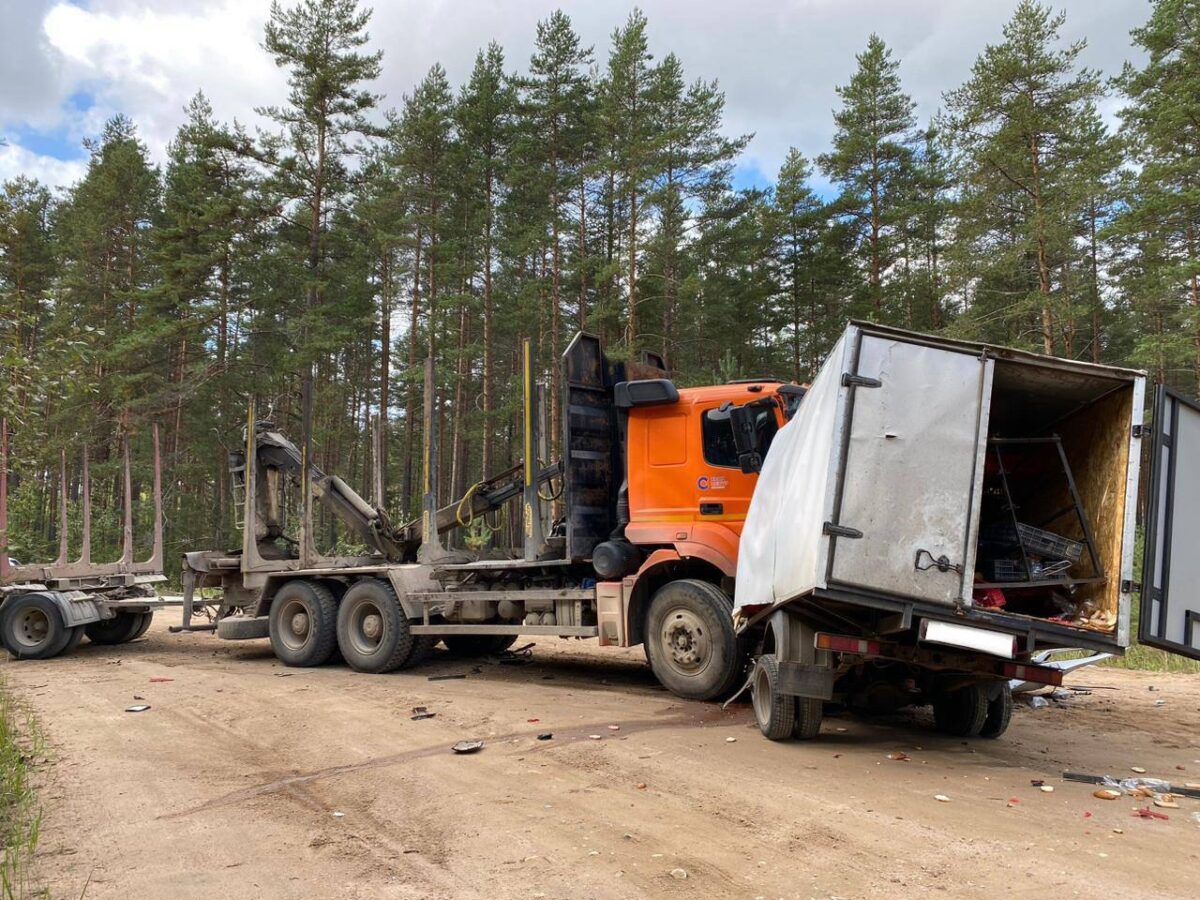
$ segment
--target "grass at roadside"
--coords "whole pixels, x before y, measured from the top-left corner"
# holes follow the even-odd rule
[[[0,868],[0,899],[5,900],[20,900],[48,895],[33,888],[30,883],[30,866],[40,833],[41,817],[30,775],[31,764],[44,756],[45,742],[35,720],[12,697],[4,680],[0,675],[0,829],[4,842],[4,853]]]

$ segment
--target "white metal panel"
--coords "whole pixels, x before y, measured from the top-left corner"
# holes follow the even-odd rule
[[[1194,658],[1200,658],[1200,556],[1195,550],[1200,539],[1200,422],[1200,406],[1160,387],[1156,411],[1149,514],[1145,539],[1146,555],[1144,562],[1140,639],[1144,643]]]
[[[973,577],[964,567],[970,555],[968,544],[975,484],[978,434],[983,406],[981,392],[986,366],[980,358],[964,353],[867,334],[861,339],[856,374],[881,381],[881,387],[855,387],[850,422],[841,499],[836,525],[862,531],[862,538],[837,537],[833,545],[830,581],[951,605],[963,595],[963,580]],[[943,556],[955,567],[943,572],[929,564]],[[919,550],[928,552],[921,562],[929,567],[919,571],[915,563]]]
[[[826,539],[822,535],[822,523],[827,520],[833,489],[829,482],[835,470],[836,423],[839,407],[840,385],[848,339],[843,335],[802,401],[796,415],[775,436],[758,479],[740,539],[735,594],[735,609],[746,610],[794,598],[824,583]]]

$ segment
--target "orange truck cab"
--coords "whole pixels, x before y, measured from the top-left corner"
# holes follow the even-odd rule
[[[769,380],[753,380],[678,390],[667,378],[622,382],[613,389],[625,475],[617,495],[617,528],[611,539],[595,546],[591,560],[600,580],[597,587],[601,645],[643,645],[657,677],[680,696],[708,699],[726,693],[740,673],[742,658],[733,633],[732,600],[740,534],[758,477],[757,472],[776,432],[792,416],[806,388]]]

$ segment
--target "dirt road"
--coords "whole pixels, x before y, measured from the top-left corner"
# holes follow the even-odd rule
[[[84,645],[71,657],[40,663],[3,663],[11,687],[37,711],[56,762],[43,770],[44,823],[37,872],[56,897],[119,898],[217,898],[636,897],[893,897],[938,892],[948,897],[1195,897],[1200,853],[1200,801],[1184,799],[1167,821],[1133,818],[1133,800],[1094,800],[1091,786],[1061,782],[1062,769],[1126,775],[1134,765],[1162,778],[1200,781],[1200,678],[1084,670],[1073,681],[1102,688],[1070,700],[1071,708],[1019,709],[1005,739],[962,742],[938,736],[920,713],[875,721],[849,715],[827,719],[817,742],[771,744],[758,735],[746,704],[729,708],[679,701],[656,686],[638,650],[614,654],[581,642],[539,639],[529,666],[463,662],[443,653],[416,671],[384,676],[357,675],[341,665],[301,671],[277,665],[266,642],[224,643],[206,635],[172,636],[157,622],[145,639],[119,649]],[[448,746],[462,738],[484,738],[487,746],[475,756],[454,756]],[[412,721],[414,706],[427,706],[435,718]],[[1046,778],[1053,794],[1030,786],[1033,778]],[[151,710],[125,713],[140,697]],[[892,751],[906,751],[911,761],[888,760]],[[465,679],[429,680],[429,676],[463,674]]]

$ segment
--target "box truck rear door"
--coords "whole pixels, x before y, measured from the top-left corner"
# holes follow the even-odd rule
[[[827,581],[948,605],[959,601],[972,582],[974,557],[973,510],[980,485],[983,417],[993,362],[974,354],[865,332],[861,338],[854,372],[843,375],[843,383],[853,390],[840,463],[839,493],[834,506],[834,521],[825,527],[831,543]]]
[[[1149,496],[1146,520],[1139,637],[1141,643],[1200,660],[1200,553],[1196,552],[1200,539],[1200,405],[1160,385],[1156,394]]]

